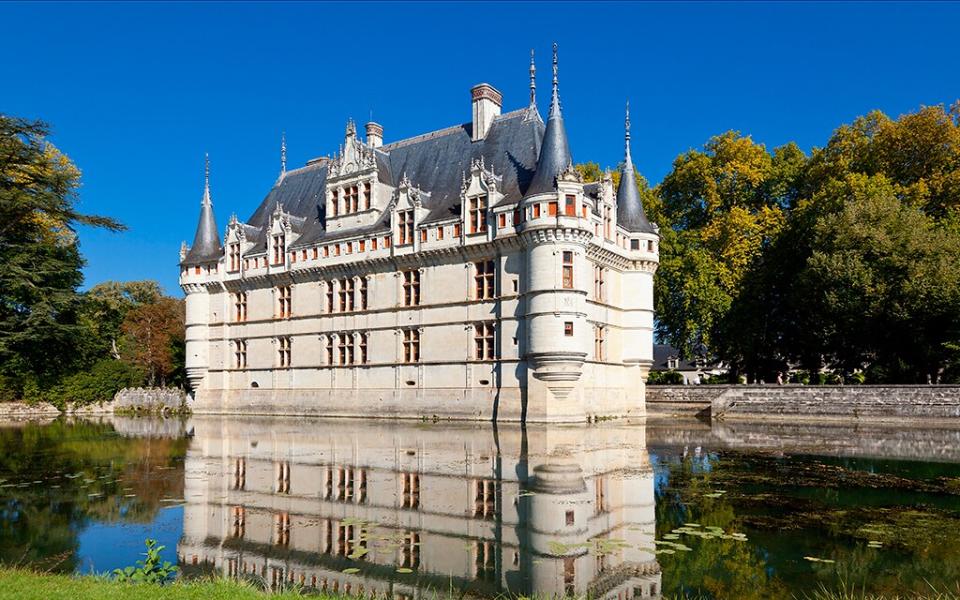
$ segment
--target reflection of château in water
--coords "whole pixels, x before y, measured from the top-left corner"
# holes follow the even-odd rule
[[[194,420],[195,434],[186,458],[184,533],[177,551],[185,573],[214,571],[233,578],[260,577],[273,586],[297,584],[333,592],[382,597],[417,597],[425,590],[465,589],[472,595],[524,594],[592,596],[602,598],[660,597],[660,569],[653,552],[655,529],[653,473],[648,460],[643,427],[625,425],[551,428],[493,428],[489,425],[451,426],[291,420],[224,420],[211,417]]]

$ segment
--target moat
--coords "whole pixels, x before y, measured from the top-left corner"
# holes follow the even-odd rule
[[[960,430],[763,424],[731,424],[660,420],[559,427],[273,418],[195,417],[184,420],[109,417],[99,421],[0,424],[0,561],[63,572],[100,573],[135,563],[147,537],[157,538],[186,578],[212,574],[256,580],[274,588],[296,586],[366,596],[413,598],[430,589],[476,597],[531,596],[778,598],[841,584],[880,593],[953,587],[960,578]]]

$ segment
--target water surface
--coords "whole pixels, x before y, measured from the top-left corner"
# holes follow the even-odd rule
[[[665,421],[557,427],[274,418],[196,417],[186,420],[123,419],[0,425],[0,560],[61,571],[101,572],[135,563],[146,537],[158,538],[186,577],[215,574],[253,580],[275,588],[295,586],[345,593],[411,598],[431,589],[484,597],[510,595],[641,597],[787,598],[819,586],[847,585],[882,592],[953,586],[960,580],[960,442],[959,430],[762,424],[711,425],[696,421]]]

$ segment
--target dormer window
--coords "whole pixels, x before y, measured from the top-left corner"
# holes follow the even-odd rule
[[[228,250],[230,271],[237,271],[240,269],[241,251],[239,243],[231,243]]]
[[[359,208],[359,195],[357,185],[349,186],[345,189],[344,200],[344,213],[346,214],[358,212]]]
[[[339,190],[333,190],[332,193],[331,204],[332,216],[336,217],[339,213]]]
[[[371,205],[371,199],[372,193],[371,184],[368,182],[363,183],[362,208],[364,210],[369,210]]]
[[[273,241],[273,264],[278,265],[283,264],[284,260],[285,236],[283,233],[273,235],[272,239]]]
[[[469,234],[486,232],[486,219],[487,195],[469,198],[468,219],[469,217]]]
[[[414,240],[414,210],[405,210],[403,211],[398,211],[398,245],[411,244]]]

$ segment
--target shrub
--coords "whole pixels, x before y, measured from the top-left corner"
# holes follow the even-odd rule
[[[684,378],[682,374],[677,371],[670,370],[672,371],[651,371],[648,376],[647,381],[647,385],[676,385],[684,383]]]
[[[144,554],[145,560],[136,561],[136,566],[129,566],[124,569],[114,569],[113,574],[117,581],[139,583],[162,584],[175,576],[178,568],[168,561],[161,561],[160,554],[165,547],[156,545],[156,540],[147,539],[145,543],[147,550]]]
[[[65,378],[57,391],[61,401],[69,401],[82,405],[111,401],[117,392],[126,387],[133,387],[142,384],[144,378],[142,372],[127,363],[112,359],[105,359],[98,362],[87,372],[78,373]]]

